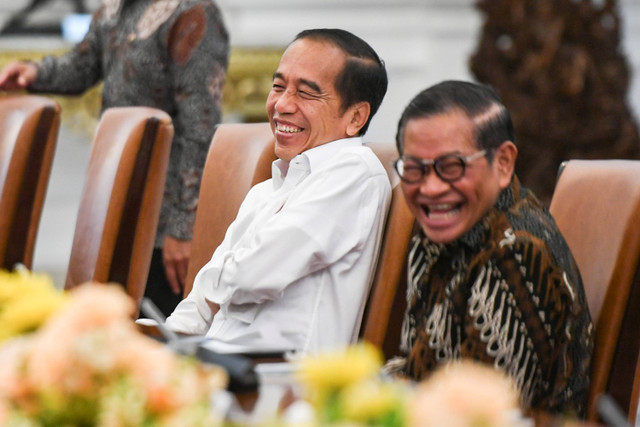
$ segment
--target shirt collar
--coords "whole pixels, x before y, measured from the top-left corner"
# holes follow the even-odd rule
[[[287,178],[287,177],[296,179],[296,183],[304,176],[317,168],[336,153],[344,148],[362,146],[363,143],[361,137],[354,137],[350,138],[345,138],[323,144],[305,151],[301,153],[288,162],[279,159],[273,162],[272,167],[272,176],[274,189],[279,189]]]

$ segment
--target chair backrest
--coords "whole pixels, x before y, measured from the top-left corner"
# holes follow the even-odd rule
[[[0,268],[11,270],[17,262],[31,269],[34,247],[57,140],[60,121],[60,107],[54,100],[45,97],[34,95],[13,95],[0,98]]]
[[[405,275],[406,253],[410,240],[414,223],[414,218],[407,205],[401,190],[398,177],[393,168],[392,162],[397,158],[397,150],[394,144],[384,143],[368,143],[385,167],[389,176],[392,187],[392,197],[384,228],[383,237],[374,277],[366,305],[360,332],[360,337],[384,351],[386,357],[390,357],[392,352],[397,351],[397,345],[404,307],[398,303],[404,301]],[[390,340],[394,342],[390,347],[386,342]]]
[[[169,115],[163,111],[147,107],[119,107],[106,110],[102,115],[95,132],[88,168],[80,203],[65,286],[67,290],[90,280],[102,283],[115,282],[123,285],[131,297],[139,304],[144,292],[153,249],[174,129]]]
[[[228,227],[235,218],[242,202],[247,193],[252,186],[271,177],[271,164],[276,158],[274,148],[275,139],[268,123],[232,123],[219,125],[216,130],[207,157],[202,178],[191,246],[191,253],[184,293],[185,297],[190,291],[197,273],[210,259],[215,249],[222,241]]]
[[[638,278],[638,263],[640,259],[640,161],[626,160],[573,160],[563,163],[552,199],[550,209],[575,258],[583,279],[586,294],[595,329],[595,343],[592,361],[591,382],[587,407],[587,418],[596,422],[598,398],[603,393],[610,394],[627,413],[636,406],[638,402],[630,402],[640,347],[640,289]],[[628,416],[633,422],[635,411]]]

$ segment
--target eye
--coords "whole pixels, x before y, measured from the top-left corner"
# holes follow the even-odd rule
[[[443,157],[438,160],[437,164],[439,172],[446,178],[452,178],[457,177],[463,172],[464,168],[464,161],[457,156],[452,155]]]
[[[414,162],[409,160],[410,161],[404,161],[400,163],[400,170],[402,177],[406,179],[411,181],[416,180],[420,180],[424,173],[423,166]]]
[[[299,90],[298,93],[301,98],[306,99],[313,99],[317,98],[317,95],[308,91],[304,90]]]

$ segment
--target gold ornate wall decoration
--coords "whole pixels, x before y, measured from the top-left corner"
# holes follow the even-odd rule
[[[284,48],[273,47],[263,48],[241,48],[232,48],[224,93],[224,113],[231,120],[250,122],[267,121],[265,102],[272,85],[273,74],[276,70],[283,52]]]

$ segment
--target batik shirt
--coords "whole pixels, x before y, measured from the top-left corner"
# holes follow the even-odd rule
[[[582,416],[585,410],[592,343],[592,325],[579,272],[568,247],[549,213],[529,190],[521,187],[515,176],[510,186],[501,192],[496,205],[480,223],[456,241],[446,245],[430,242],[421,231],[414,237],[410,247],[407,301],[408,306],[403,327],[402,348],[406,355],[404,373],[415,379],[423,379],[438,366],[454,359],[469,358],[495,366],[508,374],[515,382],[521,394],[523,408]]]
[[[79,94],[103,80],[102,108],[139,105],[157,108],[165,111],[172,117],[175,133],[172,145],[156,242],[156,247],[161,247],[165,234],[183,240],[191,240],[202,170],[215,127],[221,120],[223,91],[229,52],[228,36],[220,10],[212,0],[105,0],[95,13],[88,33],[82,41],[62,57],[48,56],[38,64],[38,77],[29,89],[33,92],[68,94]]]

